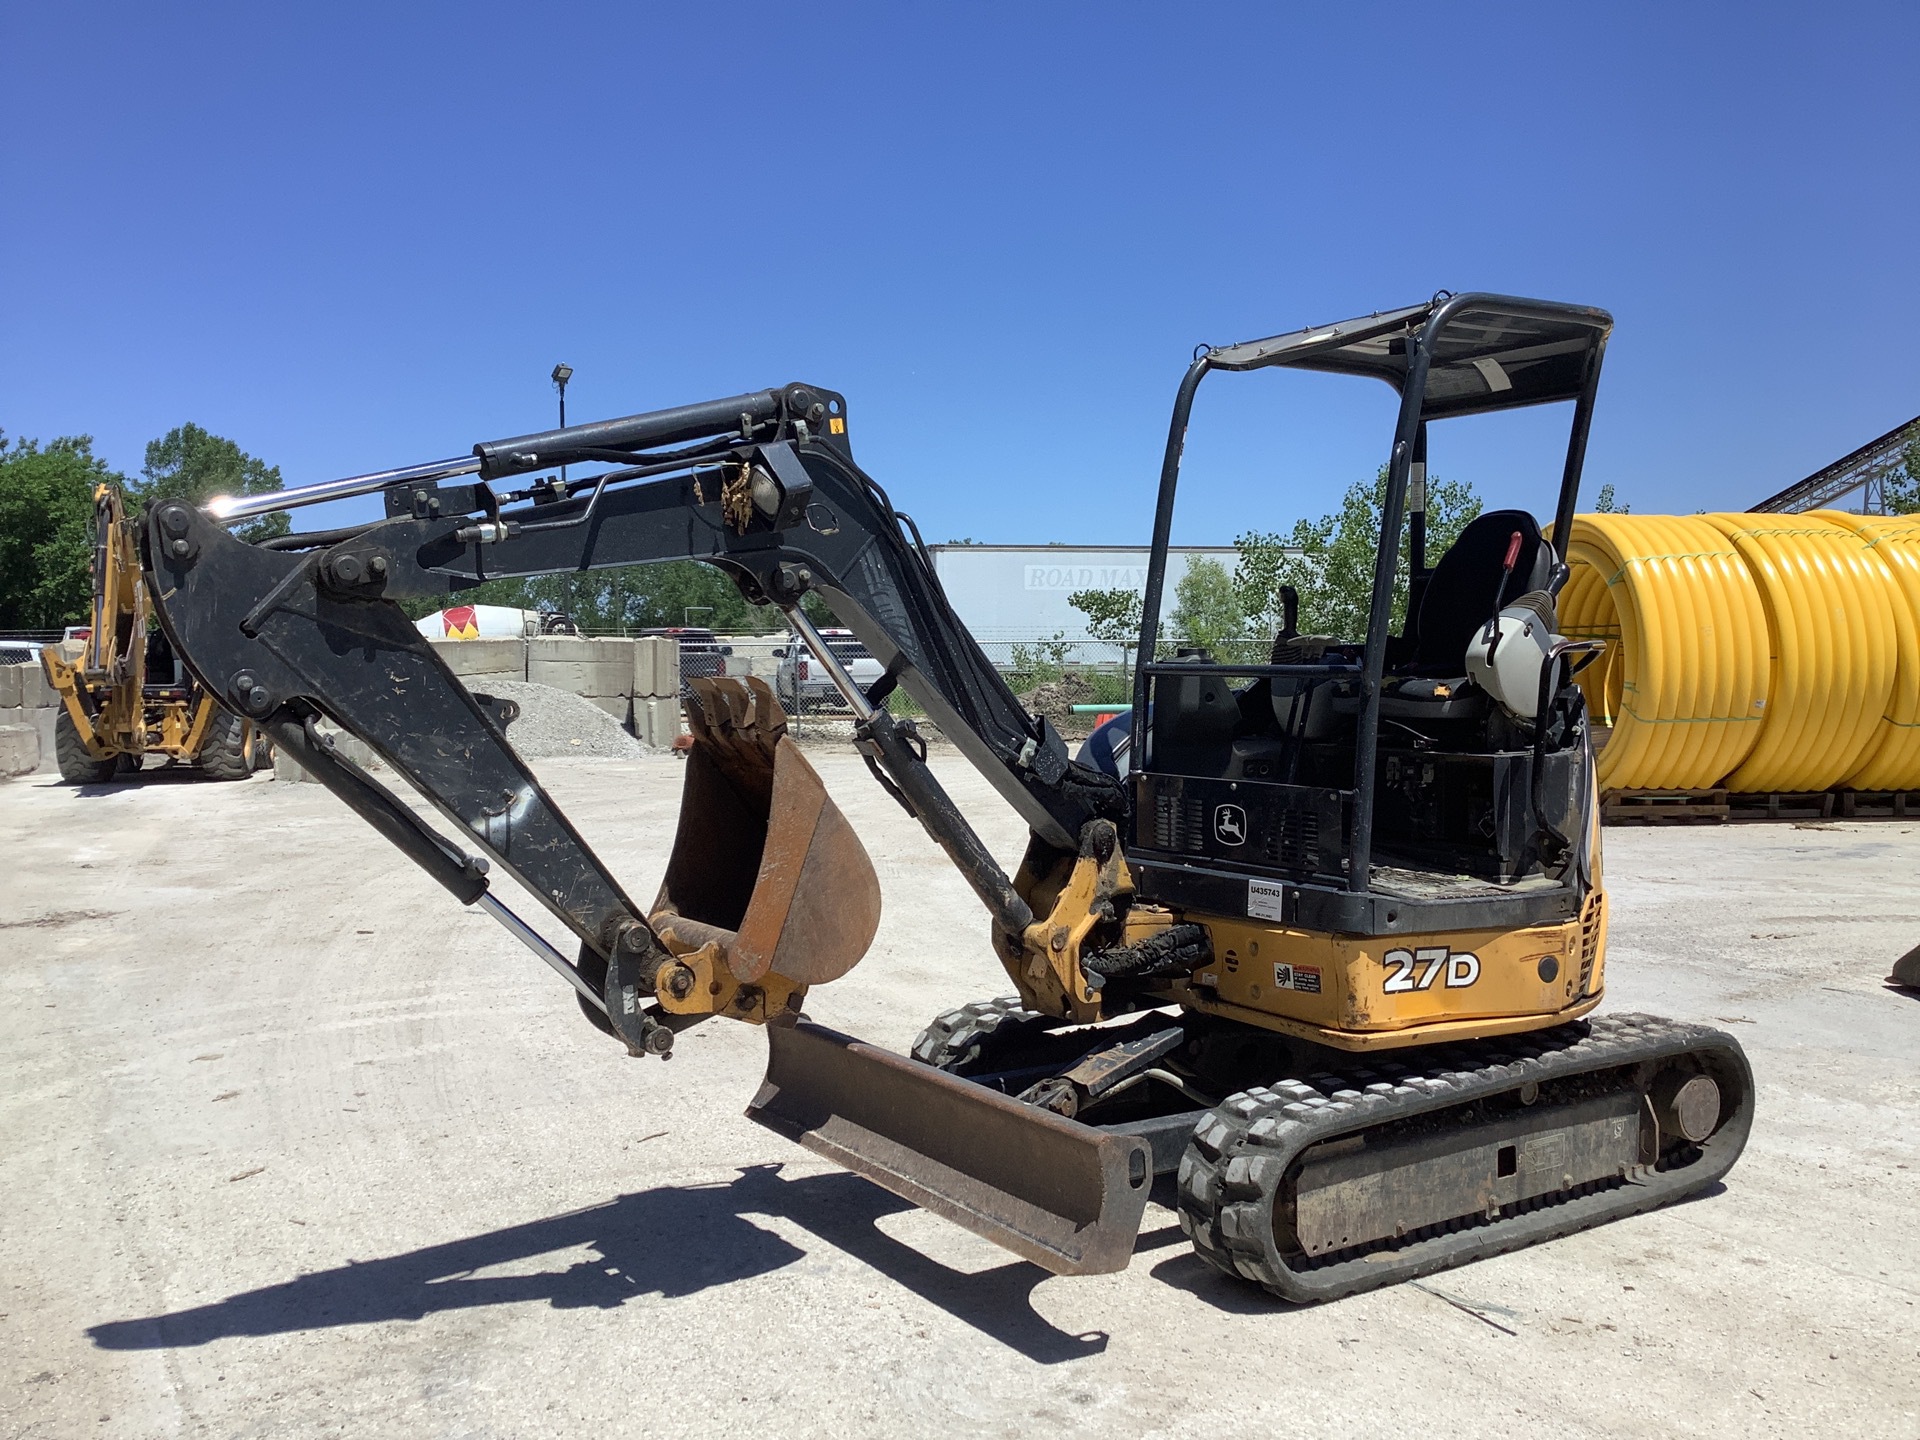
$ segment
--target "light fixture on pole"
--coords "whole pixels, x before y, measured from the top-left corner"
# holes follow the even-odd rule
[[[572,367],[563,362],[555,365],[549,377],[559,393],[559,425],[563,430],[566,425],[565,391],[567,384],[573,373]],[[566,469],[563,464],[561,471],[561,480],[564,488],[566,478]]]

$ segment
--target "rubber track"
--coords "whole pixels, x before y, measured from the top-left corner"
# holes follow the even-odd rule
[[[1344,1075],[1321,1075],[1241,1092],[1210,1112],[1194,1132],[1178,1171],[1179,1222],[1201,1258],[1221,1271],[1251,1280],[1289,1301],[1307,1302],[1339,1298],[1537,1243],[1662,1205],[1709,1186],[1731,1167],[1745,1144],[1754,1109],[1751,1072],[1736,1039],[1720,1030],[1644,1015],[1612,1015],[1527,1036],[1434,1048],[1397,1063],[1391,1056],[1357,1057]],[[1312,1145],[1348,1133],[1506,1093],[1523,1085],[1683,1055],[1698,1055],[1721,1086],[1727,1117],[1689,1164],[1665,1171],[1642,1168],[1623,1184],[1581,1187],[1565,1198],[1541,1201],[1492,1221],[1460,1220],[1371,1248],[1363,1256],[1286,1260],[1274,1239],[1274,1205],[1294,1162]]]
[[[1005,1024],[1046,1018],[1023,1008],[1018,996],[1005,996],[989,1000],[973,1002],[941,1013],[919,1033],[909,1051],[911,1058],[921,1063],[944,1069],[966,1063],[977,1057],[981,1045]]]

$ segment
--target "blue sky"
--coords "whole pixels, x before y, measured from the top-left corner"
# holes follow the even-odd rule
[[[442,456],[551,422],[553,362],[573,364],[572,418],[623,414],[805,378],[847,393],[857,456],[934,539],[1143,543],[1171,396],[1195,343],[1236,341],[1476,287],[1600,305],[1617,317],[1587,470],[1640,510],[1740,508],[1920,411],[1919,7],[1907,6],[1247,6],[636,6],[560,7],[9,6],[1,26],[0,426],[15,436],[90,432],[112,464],[137,470],[145,441],[190,418],[282,466],[290,485]],[[1177,540],[1211,544],[1324,511],[1383,458],[1392,404],[1385,386],[1271,373],[1211,380],[1197,412]],[[1434,470],[1474,480],[1491,500],[1549,508],[1564,416],[1543,410],[1436,436]]]

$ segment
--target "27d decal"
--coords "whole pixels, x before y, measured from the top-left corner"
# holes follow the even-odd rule
[[[1463,988],[1473,985],[1480,978],[1481,964],[1477,956],[1467,952],[1452,952],[1445,945],[1412,950],[1398,949],[1387,951],[1382,958],[1390,971],[1383,985],[1385,993],[1394,994],[1430,990],[1443,976],[1445,988]]]

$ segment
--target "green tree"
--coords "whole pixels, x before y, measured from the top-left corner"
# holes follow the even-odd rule
[[[1883,480],[1883,492],[1887,511],[1892,514],[1909,514],[1920,512],[1920,421],[1916,421],[1909,429],[1903,450],[1902,465]]]
[[[1595,512],[1600,513],[1612,513],[1627,514],[1632,512],[1629,505],[1616,502],[1615,487],[1610,481],[1601,485],[1595,504]]]
[[[1175,603],[1170,618],[1171,636],[1213,652],[1224,641],[1240,636],[1246,618],[1232,575],[1219,561],[1203,556],[1193,559],[1175,587]]]
[[[650,627],[692,625],[708,627],[723,633],[765,633],[783,628],[787,621],[776,607],[749,605],[727,574],[706,563],[685,560],[487,582],[444,599],[407,600],[403,606],[416,619],[448,605],[485,604],[567,614],[583,631],[619,634]],[[833,625],[834,615],[818,595],[809,593],[802,608],[816,624]]]
[[[1253,628],[1277,631],[1281,615],[1280,587],[1291,584],[1301,596],[1301,630],[1355,640],[1365,637],[1385,498],[1387,470],[1383,465],[1371,482],[1355,482],[1344,495],[1340,509],[1315,521],[1299,520],[1288,534],[1249,532],[1235,540],[1240,555],[1233,579],[1242,609]],[[1427,484],[1426,563],[1433,565],[1483,507],[1469,482],[1446,482],[1430,475]],[[1410,535],[1404,523],[1400,537],[1392,622],[1396,632],[1404,627],[1410,563]]]
[[[1069,604],[1087,617],[1087,633],[1096,639],[1124,645],[1137,641],[1142,620],[1143,597],[1140,592],[1126,588],[1080,590],[1068,595]]]
[[[198,505],[218,496],[258,495],[283,489],[280,469],[242,451],[234,441],[213,434],[189,421],[146,446],[143,480],[131,488],[130,499],[136,504],[163,499],[183,499]],[[286,513],[264,515],[238,526],[233,533],[250,542],[288,533],[291,525]]]
[[[10,441],[0,432],[0,629],[55,629],[87,619],[91,593],[90,567],[94,534],[92,493],[99,482],[125,484],[125,479],[92,453],[90,436],[58,438],[43,448],[33,440]]]

